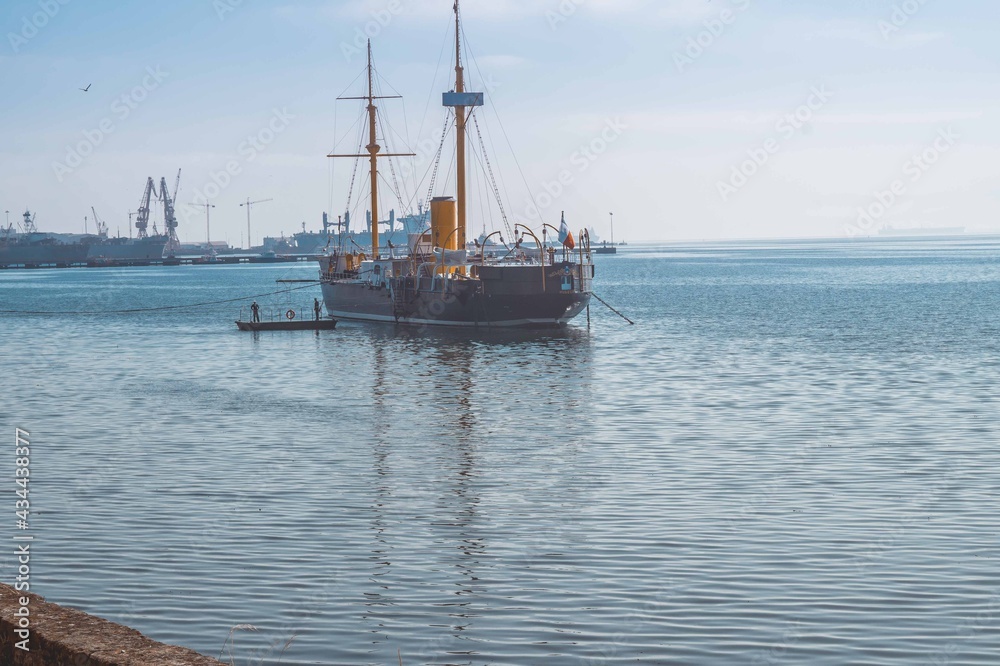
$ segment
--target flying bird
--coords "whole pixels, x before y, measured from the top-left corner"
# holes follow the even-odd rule
[[[84,92],[88,92],[92,84],[87,84],[89,85],[85,88],[78,89]]]

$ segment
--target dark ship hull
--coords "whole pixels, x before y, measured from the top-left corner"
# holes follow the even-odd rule
[[[37,241],[17,239],[0,243],[0,267],[11,268],[60,267],[109,264],[116,265],[137,265],[161,262],[168,238],[164,236],[149,237],[144,239],[106,239],[94,236],[81,236],[63,242],[56,237],[50,237]]]
[[[34,243],[8,242],[0,244],[0,267],[6,268],[13,267],[23,267],[27,268],[52,266],[57,267],[86,264],[89,245],[82,243],[50,243],[46,242]]]
[[[87,256],[88,261],[94,262],[105,261],[116,263],[146,264],[161,261],[169,238],[166,234],[137,239],[114,238],[106,239],[90,244]]]
[[[591,298],[592,265],[581,266],[573,263],[558,263],[554,265],[489,265],[472,267],[477,276],[466,279],[446,279],[441,276],[406,276],[372,281],[349,276],[324,276],[321,285],[327,312],[336,319],[385,322],[419,326],[531,328],[558,328],[564,326],[588,306]]]

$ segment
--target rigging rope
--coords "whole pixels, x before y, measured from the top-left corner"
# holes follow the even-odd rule
[[[313,281],[308,286],[297,287],[266,293],[237,298],[181,305],[165,306],[150,308],[138,308],[118,310],[90,311],[34,311],[0,310],[0,314],[41,315],[96,315],[119,314],[129,314],[186,309],[238,302],[296,291],[314,287],[320,281]]]
[[[426,199],[429,203],[433,198],[433,194],[443,149],[452,120],[452,116],[450,112],[446,115],[444,125],[440,141],[432,163],[433,165]]]
[[[608,308],[631,325],[635,325],[635,323],[623,314],[617,310],[601,298],[595,293],[591,292],[591,295]]]
[[[363,128],[359,127],[359,141],[355,161],[352,171],[351,181],[345,210],[351,210],[351,202],[353,195],[354,186],[360,160],[361,151],[364,144]]]
[[[473,114],[473,119],[479,141],[482,154],[487,170],[493,192],[497,200],[506,231],[513,236],[513,230],[509,222],[503,203],[501,194],[496,181],[482,135],[479,127],[477,115]]]
[[[376,113],[376,123],[378,128],[381,132],[385,150],[387,154],[393,153],[389,144],[392,139],[391,134],[399,135],[387,120],[383,118],[384,114]],[[391,188],[396,197],[397,201],[401,203],[406,200],[405,193],[400,187],[397,177],[393,158],[387,156],[386,160],[388,163],[392,181]],[[373,69],[375,76],[375,85],[377,94],[382,97],[382,87],[381,85],[384,80],[379,73],[377,68],[373,65]],[[385,80],[386,85],[390,87],[394,92],[399,93]],[[404,215],[408,212],[404,210],[400,213]]]
[[[508,135],[507,134],[496,105],[491,96],[487,96],[487,98],[496,118],[515,164],[520,174],[531,202],[535,205],[539,213],[539,221],[544,223],[542,207],[538,207],[537,202],[518,159]],[[471,50],[468,39],[465,35],[464,24],[462,27],[462,34],[465,39],[463,43],[470,53],[472,62],[480,78],[485,85],[486,79],[483,75],[478,62]]]

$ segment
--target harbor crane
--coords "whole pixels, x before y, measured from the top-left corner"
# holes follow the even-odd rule
[[[175,208],[176,194],[179,189],[181,171],[179,169],[175,186],[174,197],[172,197],[168,189],[165,177],[161,177],[160,190],[160,198],[164,206],[164,223],[165,227],[164,232],[168,237],[168,241],[164,251],[168,256],[176,252],[180,244],[176,231],[178,224],[175,213]]]
[[[216,207],[216,205],[207,203],[198,204],[196,203],[192,203],[189,205],[193,206],[204,207],[206,214],[206,244],[209,249],[211,249],[210,231],[210,209]]]
[[[155,192],[155,185],[152,177],[148,177],[144,194],[137,212],[137,219],[135,226],[138,231],[137,238],[142,239],[148,237],[148,225],[150,213],[150,204],[151,198]]]
[[[252,248],[250,216],[250,211],[252,206],[258,204],[273,201],[273,198],[255,201],[252,201],[248,198],[246,202],[239,205],[247,208],[247,236],[248,250]]]
[[[107,236],[107,227],[106,223],[99,218],[93,205],[91,208],[93,216],[94,221],[97,228],[96,232],[98,236],[105,237]]]
[[[175,183],[175,188],[173,194],[173,200],[176,204],[179,187],[180,182],[182,169],[179,169],[178,172]]]
[[[159,191],[153,178],[148,176],[143,196],[139,207],[135,214],[136,218],[135,227],[138,231],[137,238],[142,239],[149,237],[148,231],[151,209],[151,203],[154,198],[163,203],[164,213],[164,234],[168,236],[168,241],[164,251],[172,254],[180,245],[176,230],[178,225],[175,210],[176,194],[179,190],[181,171],[179,169],[173,197],[168,189],[165,177],[161,177]],[[154,235],[159,235],[154,221],[153,230]],[[130,212],[130,226],[132,213]]]
[[[31,213],[26,209],[23,215],[23,233],[28,235],[36,233],[35,221],[35,215]]]

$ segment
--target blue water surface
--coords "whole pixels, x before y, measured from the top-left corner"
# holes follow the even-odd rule
[[[563,332],[461,333],[342,323],[335,331],[240,334],[233,323],[250,299],[199,308],[105,314],[109,312],[222,300],[305,286],[294,293],[259,298],[267,313],[309,309],[319,287],[275,281],[316,277],[315,264],[0,271],[0,310],[60,312],[56,314],[0,314],[1,427],[31,432],[32,592],[127,625],[154,637],[238,664],[971,664],[1000,664],[1000,238],[949,239],[711,243],[624,247],[617,256],[597,256],[596,292],[637,323],[629,325],[598,303]],[[8,535],[15,536],[13,450],[6,461],[10,501]],[[0,555],[4,582],[16,577],[14,548]]]

